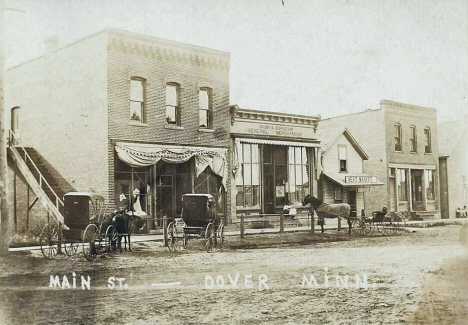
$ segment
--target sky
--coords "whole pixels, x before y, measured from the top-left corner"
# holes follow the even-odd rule
[[[129,1],[71,0],[5,0],[5,7],[15,9],[6,11],[6,68],[43,54],[45,37],[57,34],[62,46],[108,27],[116,28],[229,52],[231,53],[230,79],[230,103],[245,108],[308,115],[320,115],[324,118],[378,108],[381,99],[437,108],[439,121],[455,120],[468,112],[468,0],[223,0],[162,1],[154,0]]]

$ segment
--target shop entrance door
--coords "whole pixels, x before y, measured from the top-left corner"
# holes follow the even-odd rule
[[[413,210],[416,211],[420,211],[424,210],[423,193],[423,170],[411,170],[411,180],[412,184],[411,187],[411,191],[413,206]]]
[[[350,215],[352,217],[357,217],[356,204],[356,191],[348,191],[348,204],[349,204],[351,208],[351,212]]]
[[[286,203],[286,199],[287,165],[288,147],[282,146],[264,145],[263,154],[263,180],[264,184],[263,193],[264,214],[273,214],[282,208]]]

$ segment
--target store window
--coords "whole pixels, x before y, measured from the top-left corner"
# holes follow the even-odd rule
[[[237,196],[236,205],[240,207],[260,208],[260,184],[259,161],[259,148],[257,144],[247,144],[243,143],[238,145],[238,158],[241,163],[240,170],[237,175],[236,182]]]
[[[434,201],[435,199],[435,171],[433,170],[425,170],[425,179],[426,193],[426,197],[428,201]]]
[[[408,201],[408,170],[406,169],[397,169],[396,180],[397,184],[398,196],[398,200],[401,201]]]
[[[199,127],[202,128],[212,128],[212,93],[211,89],[206,88],[202,88],[199,92]]]
[[[339,145],[338,147],[339,163],[340,172],[347,172],[347,147],[343,145]]]
[[[394,145],[395,151],[402,151],[401,131],[401,125],[398,123],[397,122],[394,126],[394,137],[395,141]]]
[[[425,153],[432,153],[431,142],[431,130],[430,128],[426,128],[424,129],[425,147]]]
[[[180,126],[181,122],[180,103],[179,104],[180,96],[180,85],[173,83],[168,83],[166,86],[166,115],[165,119],[167,124],[172,125]]]
[[[302,147],[290,147],[289,150],[289,200],[291,204],[301,204],[305,196],[309,194],[308,169],[308,164],[307,153],[306,148]]]
[[[145,117],[144,114],[144,95],[145,97],[144,90],[145,82],[143,78],[136,77],[132,77],[130,84],[130,120],[134,121],[143,122]]]
[[[411,148],[411,152],[417,152],[417,139],[416,130],[416,126],[411,126],[410,129],[410,138]]]
[[[334,200],[336,201],[340,201],[341,203],[342,199],[342,188],[339,186],[335,186],[334,189]]]

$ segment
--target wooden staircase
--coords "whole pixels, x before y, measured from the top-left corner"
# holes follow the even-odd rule
[[[8,153],[13,159],[19,170],[38,199],[45,209],[49,213],[59,222],[63,223],[64,219],[63,217],[64,207],[62,199],[64,194],[75,190],[35,149],[12,145],[14,137],[14,133],[10,131],[10,145],[8,149]]]

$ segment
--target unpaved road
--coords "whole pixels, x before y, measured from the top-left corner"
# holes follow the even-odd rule
[[[82,257],[65,259],[45,260],[36,252],[0,259],[0,323],[9,324],[430,324],[468,324],[468,252],[460,242],[461,225],[420,230],[402,237],[347,238],[341,234],[314,235],[300,234],[254,236],[243,242],[229,237],[230,247],[209,254],[201,250],[201,244],[193,241],[186,252],[169,253],[158,243],[135,244],[134,251],[120,254],[113,258],[104,258],[92,263],[86,262]],[[65,275],[73,288],[73,271],[76,275],[76,289],[49,288],[50,275]],[[125,278],[126,289],[120,290],[117,280],[114,290],[108,289],[108,277]],[[225,283],[224,289],[205,289],[205,278],[208,274],[219,284]],[[356,288],[355,274],[362,280],[366,274],[369,288]],[[91,278],[91,290],[81,290],[81,275]],[[318,285],[302,286],[304,274],[309,279],[313,273]],[[343,282],[336,283],[336,274],[343,278],[349,275],[348,288],[343,288]],[[235,289],[229,283],[229,274],[235,282],[237,272],[240,276]],[[287,241],[293,239],[301,245],[284,245]],[[325,285],[325,273],[329,279],[329,287]],[[259,276],[264,282],[259,292]],[[253,249],[255,245],[271,248]]]

